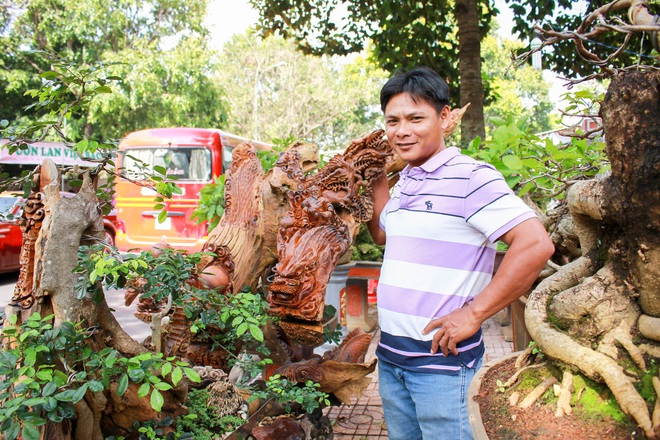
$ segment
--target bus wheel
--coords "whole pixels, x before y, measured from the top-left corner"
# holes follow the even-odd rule
[[[114,235],[107,229],[105,229],[105,232],[104,239],[107,244],[111,246],[115,246],[115,242]]]

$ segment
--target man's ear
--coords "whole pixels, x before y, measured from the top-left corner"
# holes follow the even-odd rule
[[[444,106],[440,113],[440,117],[442,121],[441,125],[444,132],[445,131],[446,131],[449,126],[451,122],[451,111],[449,105],[445,105],[447,106]]]

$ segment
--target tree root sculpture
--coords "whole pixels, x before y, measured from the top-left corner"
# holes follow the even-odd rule
[[[556,273],[539,284],[529,297],[525,314],[527,329],[544,354],[553,359],[575,367],[589,377],[607,384],[622,409],[636,421],[649,439],[660,436],[660,426],[657,419],[652,418],[651,410],[631,381],[629,368],[618,364],[621,359],[631,357],[642,371],[650,354],[655,353],[660,341],[650,329],[640,333],[638,322],[655,321],[660,315],[660,172],[660,72],[637,72],[623,74],[613,79],[601,108],[608,156],[611,162],[612,173],[605,178],[576,185],[569,191],[568,202],[582,250],[582,257],[564,266]]]
[[[82,187],[76,196],[69,198],[60,197],[60,182],[59,171],[52,161],[46,159],[39,170],[40,184],[28,199],[40,203],[36,210],[31,208],[26,211],[23,224],[32,225],[24,230],[24,235],[36,229],[38,235],[29,238],[22,254],[22,267],[12,300],[5,310],[7,317],[17,316],[17,324],[25,322],[32,313],[38,312],[43,316],[54,315],[53,326],[58,328],[63,322],[77,323],[82,322],[94,328],[86,342],[97,351],[109,346],[129,357],[144,353],[146,349],[125,332],[115,318],[105,300],[98,304],[90,298],[78,299],[74,288],[77,276],[73,271],[77,263],[76,257],[80,244],[89,244],[104,237],[103,226],[95,191],[95,183],[88,173],[84,173]],[[44,438],[83,440],[99,440],[103,439],[101,423],[102,416],[106,422],[117,416],[113,408],[122,413],[127,424],[118,428],[129,429],[135,420],[145,421],[155,417],[165,417],[167,412],[142,411],[134,412],[127,411],[125,405],[119,409],[112,404],[112,398],[117,396],[113,391],[99,392],[87,391],[84,398],[74,406],[78,416],[73,429],[65,429],[63,424],[47,424],[44,430]],[[178,398],[170,397],[170,414],[183,411],[183,407],[178,402]]]

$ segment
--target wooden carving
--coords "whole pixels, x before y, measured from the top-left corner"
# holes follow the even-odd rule
[[[51,161],[47,161],[40,168],[36,175],[33,188],[24,205],[19,224],[22,234],[22,245],[19,260],[21,265],[19,275],[10,304],[15,307],[25,310],[31,309],[37,300],[35,294],[36,288],[34,280],[36,259],[38,255],[37,242],[46,213],[46,208],[43,201],[44,197],[44,188],[54,182],[57,186],[58,170]]]
[[[315,355],[309,359],[291,364],[276,370],[275,373],[294,381],[303,383],[308,380],[313,380],[321,385],[320,390],[335,395],[343,404],[351,404],[351,397],[361,397],[371,381],[367,374],[373,372],[376,366],[376,360],[365,363],[365,356],[372,338],[371,334],[364,333],[361,329],[357,328],[346,336],[339,346],[327,352],[322,356]]]
[[[333,270],[340,256],[347,252],[360,224],[370,219],[374,210],[368,180],[380,174],[384,168],[390,152],[382,130],[377,130],[360,142],[352,144],[343,155],[336,155],[317,173],[307,177],[301,172],[296,155],[283,155],[276,165],[285,170],[295,189],[288,190],[289,212],[281,219],[278,237],[278,261],[273,270],[274,276],[269,286],[267,299],[271,307],[271,312],[285,320],[281,325],[291,339],[310,345],[321,345],[323,332],[321,324],[324,307],[325,290]]]

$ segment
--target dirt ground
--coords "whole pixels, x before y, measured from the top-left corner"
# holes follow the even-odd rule
[[[590,419],[579,413],[579,401],[572,415],[560,417],[555,417],[556,404],[543,405],[538,402],[526,410],[510,406],[508,400],[511,391],[502,393],[497,390],[497,380],[505,381],[514,374],[514,368],[515,356],[504,362],[489,369],[483,378],[479,395],[475,397],[480,406],[482,419],[490,440],[582,439],[607,440],[640,439],[646,438],[642,432],[633,426],[623,426],[610,418],[599,420]]]

